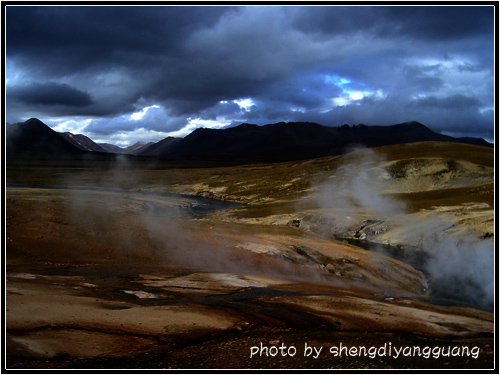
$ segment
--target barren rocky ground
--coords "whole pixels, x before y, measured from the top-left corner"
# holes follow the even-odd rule
[[[343,156],[288,163],[216,167],[123,164],[115,168],[92,166],[10,166],[7,171],[6,208],[6,326],[7,368],[493,368],[494,318],[489,307],[493,299],[494,184],[493,150],[480,147],[441,143],[388,146],[374,151],[358,151]],[[336,356],[327,349],[339,345],[360,346],[478,347],[478,356],[353,356]],[[205,213],[195,196],[235,202],[242,204]],[[276,347],[295,346],[296,355],[252,355],[252,347]],[[459,291],[435,293],[436,279],[440,285],[459,285]],[[318,356],[304,355],[306,347],[324,348]]]

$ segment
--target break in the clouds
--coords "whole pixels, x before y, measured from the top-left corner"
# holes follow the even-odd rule
[[[478,136],[493,140],[494,126],[494,6],[313,6],[251,6],[247,7],[191,6],[9,6],[5,10],[6,54],[6,120],[12,123],[36,116],[56,129],[83,133],[99,140],[125,144],[139,140],[156,141],[168,135],[183,136],[200,126],[218,128],[249,122],[261,125],[281,121],[309,121],[331,126],[350,124],[388,125],[411,120],[419,121],[439,132],[461,136]]]

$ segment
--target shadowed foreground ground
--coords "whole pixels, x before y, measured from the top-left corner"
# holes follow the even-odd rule
[[[341,156],[285,163],[223,166],[130,162],[114,165],[35,162],[24,165],[10,165],[7,171],[6,208],[6,367],[11,369],[168,368],[238,369],[245,368],[408,368],[484,369],[494,367],[494,318],[491,312],[436,297],[434,288],[443,274],[448,285],[473,297],[470,301],[481,303],[486,296],[490,307],[493,266],[494,217],[493,150],[485,147],[431,142],[383,147],[374,152],[355,152]],[[367,251],[346,242],[355,240],[392,248],[390,255],[399,256],[400,249],[416,250],[431,239],[426,258],[431,267],[419,272],[413,266],[373,251]],[[204,208],[190,196],[172,196],[164,193],[181,193],[245,204],[192,217]],[[360,355],[360,347],[377,349],[377,355]],[[341,357],[329,352],[330,347],[347,347]],[[382,348],[405,349],[396,357]],[[295,350],[282,355],[277,352],[293,346]],[[453,355],[468,349],[471,355]]]
[[[289,226],[275,226],[191,219],[178,211],[180,202],[164,199],[152,209],[141,195],[84,190],[7,188],[7,368],[490,368],[493,364],[493,314],[470,307],[429,303],[426,280],[411,267],[395,260]],[[341,343],[345,346],[402,346],[479,348],[478,356],[435,357],[395,356],[333,356],[328,349]],[[295,356],[251,356],[251,348],[261,344],[268,347],[295,346]],[[306,345],[324,348],[319,356],[303,356]]]

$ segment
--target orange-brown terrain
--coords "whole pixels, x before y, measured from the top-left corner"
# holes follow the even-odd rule
[[[493,266],[494,262],[494,149],[460,144],[429,142],[362,150],[339,156],[285,163],[220,166],[125,161],[115,166],[78,163],[11,164],[7,166],[6,211],[6,367],[11,369],[48,368],[86,369],[91,368],[209,368],[492,368],[494,364]],[[348,347],[364,347],[477,348],[476,355],[417,355],[337,356],[328,349],[342,344]],[[385,246],[385,253],[356,247],[353,243]],[[459,285],[459,291],[436,291],[437,285]],[[318,355],[304,355],[306,347],[324,348]],[[213,208],[203,209],[207,201],[198,197],[212,198]],[[398,253],[405,252],[407,258],[397,261]],[[240,203],[225,207],[222,201]],[[295,353],[286,350],[293,345]]]

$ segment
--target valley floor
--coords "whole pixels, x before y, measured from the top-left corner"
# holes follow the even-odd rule
[[[430,266],[423,271],[390,256],[346,243],[353,238],[391,246],[421,246],[426,237],[419,236],[418,224],[432,221],[444,236],[439,237],[440,249],[450,242],[454,251],[465,251],[456,240],[470,239],[468,249],[482,243],[475,253],[463,259],[487,275],[482,280],[460,271],[476,293],[492,299],[484,285],[493,278],[487,265],[476,260],[493,249],[493,172],[480,147],[465,160],[448,162],[455,149],[435,144],[432,149],[405,151],[403,159],[397,146],[384,151],[388,158],[381,160],[372,157],[363,160],[385,185],[383,190],[372,184],[376,195],[406,204],[401,217],[358,201],[349,207],[339,198],[363,183],[339,172],[343,166],[362,172],[362,164],[351,164],[353,155],[285,164],[237,166],[220,168],[152,168],[90,169],[14,167],[7,171],[8,183],[49,185],[53,188],[11,186],[6,189],[6,340],[7,369],[171,368],[234,369],[244,368],[494,368],[494,316],[490,311],[433,295],[429,284]],[[167,192],[197,195],[242,203],[239,207],[194,216],[192,208],[199,204],[188,196],[177,197],[158,194]],[[354,348],[390,348],[391,354],[379,350],[376,355],[358,355]],[[342,345],[353,351],[337,357],[330,349]],[[333,190],[338,194],[325,197],[335,205],[325,206],[321,196]],[[419,182],[419,191],[411,191],[411,179]],[[422,163],[428,152],[435,156],[429,163]],[[348,181],[347,185],[330,185],[328,181]],[[293,346],[296,353],[280,351]]]

